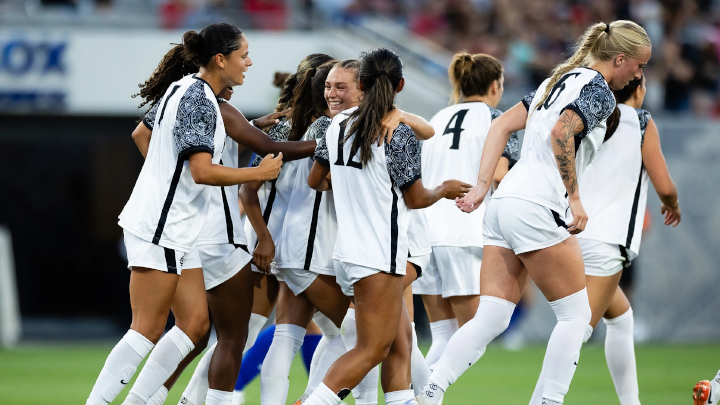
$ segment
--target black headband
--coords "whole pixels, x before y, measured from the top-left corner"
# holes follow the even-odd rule
[[[606,27],[604,31],[605,32],[608,34],[610,34],[610,25],[608,24],[606,24]]]

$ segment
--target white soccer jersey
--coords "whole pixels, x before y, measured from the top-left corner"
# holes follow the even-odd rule
[[[279,175],[275,180],[265,182],[258,191],[258,197],[263,214],[263,218],[274,241],[277,245],[294,184],[295,174],[299,163],[298,161],[284,162]],[[287,119],[283,118],[280,122],[272,127],[268,133],[271,138],[276,141],[287,141],[292,127]],[[248,220],[245,224],[245,231],[248,241],[248,247],[252,253],[257,243],[257,234]],[[251,165],[257,167],[262,160],[263,156],[257,156]]]
[[[617,130],[609,140],[605,142],[593,161],[587,168],[580,184],[581,199],[589,219],[584,231],[577,238],[596,240],[620,246],[627,251],[630,259],[636,257],[639,252],[647,200],[648,182],[648,174],[643,166],[642,155],[642,146],[646,129],[651,115],[643,109],[637,110],[625,104],[619,104],[620,120]]]
[[[423,142],[422,149],[422,173],[424,186],[434,189],[447,179],[457,179],[470,184],[476,184],[483,148],[492,120],[500,116],[502,112],[481,102],[470,102],[450,106],[437,113],[430,122],[435,130],[435,136]],[[472,246],[483,247],[482,224],[485,209],[485,203],[469,215],[457,209],[454,201],[443,199],[424,210],[428,221],[432,246]],[[509,159],[511,168],[519,157],[517,133],[512,133],[503,155]]]
[[[171,85],[159,103],[153,126],[154,130],[147,156],[130,198],[119,217],[119,223],[121,227],[142,239],[164,247],[188,253],[196,243],[206,219],[210,188],[195,183],[190,172],[188,158],[194,152],[207,152],[212,154],[212,163],[219,163],[224,145],[225,131],[217,100],[209,84],[195,75],[189,75]]]
[[[330,168],[338,225],[338,229],[333,258],[339,261],[376,269],[386,272],[404,274],[408,256],[408,237],[409,211],[405,205],[401,190],[412,185],[421,175],[419,144],[412,130],[403,123],[394,132],[391,142],[380,146],[375,143],[372,147],[372,158],[364,167],[359,161],[359,149],[355,157],[350,155],[354,134],[345,141],[346,129],[350,127],[349,117],[357,107],[343,111],[335,116],[325,138],[318,143],[315,155],[316,161]]]
[[[276,246],[276,262],[278,268],[311,270],[316,273],[331,275],[335,274],[332,256],[337,232],[337,221],[332,191],[321,192],[311,189],[308,185],[307,180],[313,161],[310,157],[299,161],[292,192],[279,239]],[[308,129],[303,140],[314,140],[323,139],[331,121],[330,117],[324,116],[317,119]]]
[[[430,229],[425,214],[424,210],[410,210],[410,218],[408,230],[408,237],[409,257],[416,257],[428,255],[432,252],[432,250],[430,239]]]
[[[244,222],[240,212],[237,200],[238,192],[238,185],[221,187],[210,187],[207,218],[198,240],[197,245],[231,244],[236,245],[248,245],[244,229]],[[239,165],[239,148],[237,142],[226,135],[224,148],[219,164],[237,169]],[[156,103],[143,118],[143,123],[152,131],[159,103]],[[227,101],[218,99],[219,104]]]
[[[584,127],[583,132],[575,137],[576,153],[576,175],[579,182],[585,169],[601,146],[605,132],[605,121],[615,108],[614,96],[601,74],[594,70],[582,67],[574,69],[562,76],[553,87],[546,100],[542,105],[538,105],[549,79],[545,80],[537,90],[524,98],[523,103],[528,109],[529,118],[526,126],[520,160],[505,177],[491,198],[515,197],[536,203],[554,210],[560,214],[570,215],[565,186],[562,180],[551,144],[551,130],[563,112],[567,109],[575,111],[583,121]]]

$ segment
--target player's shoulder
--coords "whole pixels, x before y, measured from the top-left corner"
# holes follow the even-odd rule
[[[390,144],[398,144],[405,145],[410,139],[414,140],[415,136],[414,131],[407,125],[402,123],[394,130]]]

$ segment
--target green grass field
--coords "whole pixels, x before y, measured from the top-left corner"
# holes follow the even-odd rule
[[[111,347],[107,345],[58,345],[54,346],[26,346],[14,351],[0,351],[0,404],[25,405],[51,404],[56,405],[83,405]],[[485,356],[449,389],[444,403],[448,405],[481,404],[528,404],[542,361],[544,347],[532,347],[516,352],[505,351],[496,346],[489,348]],[[676,405],[691,404],[691,389],[698,380],[712,378],[720,366],[720,345],[693,345],[689,346],[638,346],[637,357],[641,400],[647,405]],[[619,404],[606,366],[602,345],[589,345],[582,351],[581,362],[566,400],[566,404],[600,405]],[[290,377],[289,404],[301,395],[308,380],[299,356],[293,364]],[[166,404],[175,405],[190,377],[190,372],[186,372],[171,392]],[[247,389],[247,405],[259,404],[259,383],[256,379]],[[127,392],[127,387],[114,403],[120,405]],[[380,394],[380,404],[384,403]]]

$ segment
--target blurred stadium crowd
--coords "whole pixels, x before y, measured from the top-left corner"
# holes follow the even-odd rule
[[[142,15],[144,19],[134,18],[135,22],[143,21],[167,29],[200,27],[213,22],[231,19],[243,27],[266,30],[305,29],[351,24],[362,25],[367,19],[386,18],[403,25],[416,34],[427,38],[449,51],[464,50],[487,53],[500,57],[504,62],[508,81],[513,86],[536,87],[560,60],[572,42],[591,22],[631,19],[639,23],[647,30],[653,42],[654,54],[646,71],[649,86],[659,88],[654,105],[675,112],[689,112],[696,116],[716,117],[720,115],[720,0],[553,0],[392,0],[26,0],[1,0],[0,15],[22,14],[26,16],[51,11],[67,20],[74,14],[101,21],[116,20]]]

